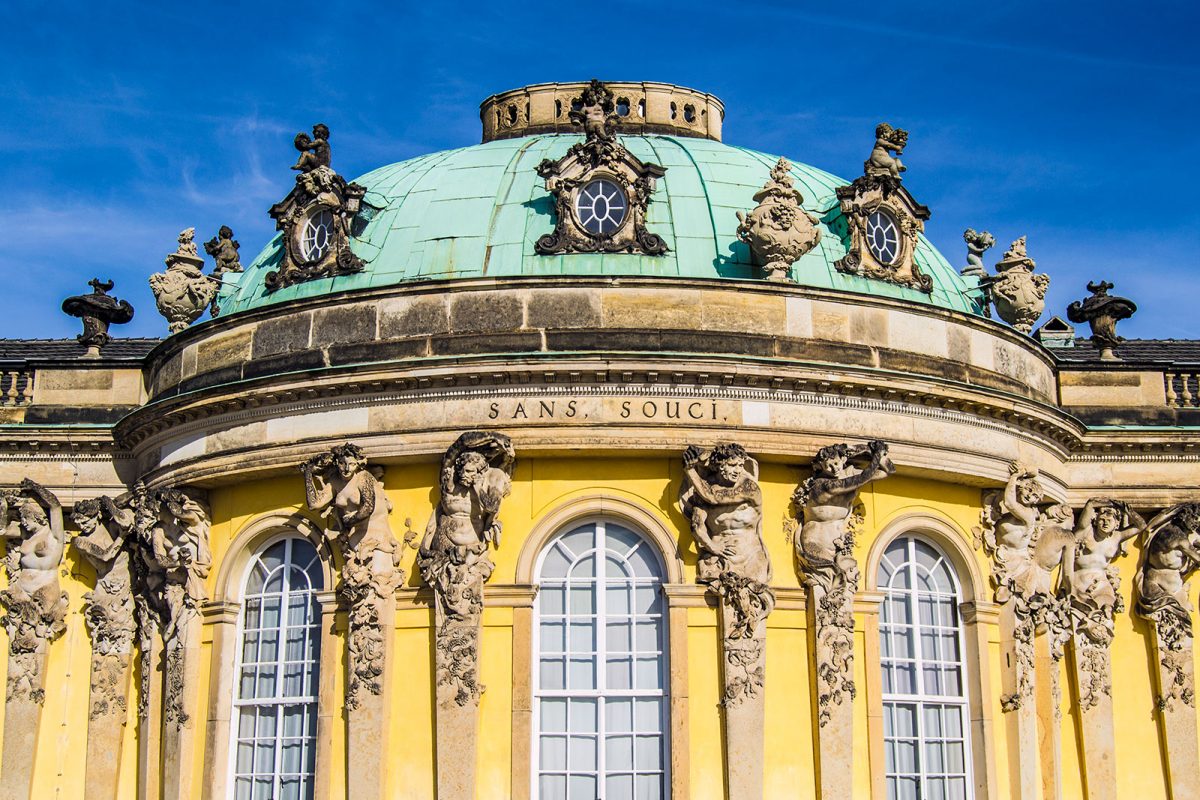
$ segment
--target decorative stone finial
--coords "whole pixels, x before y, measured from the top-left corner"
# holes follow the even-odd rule
[[[977,232],[973,229],[968,228],[963,234],[963,238],[966,244],[968,252],[967,259],[967,265],[960,270],[960,275],[984,278],[987,273],[982,261],[982,254],[995,245],[995,238],[987,231]]]
[[[264,282],[269,292],[300,282],[361,272],[366,264],[349,249],[353,219],[360,209],[367,188],[346,180],[330,167],[329,128],[322,124],[316,124],[311,137],[301,131],[293,143],[302,154],[292,169],[297,170],[296,185],[283,201],[272,206],[269,213],[283,233],[283,252],[278,269],[267,273]]]
[[[1116,334],[1115,327],[1118,321],[1130,318],[1137,310],[1136,304],[1126,298],[1108,295],[1108,290],[1114,288],[1114,284],[1105,281],[1087,283],[1087,288],[1093,295],[1083,300],[1071,303],[1067,310],[1068,319],[1076,324],[1087,322],[1091,328],[1093,345],[1100,350],[1100,357],[1104,360],[1118,360],[1113,350],[1124,339]]]
[[[1050,280],[1049,275],[1032,273],[1036,263],[1026,253],[1026,236],[1015,240],[995,267],[997,275],[984,277],[980,283],[986,290],[988,300],[995,305],[997,314],[1001,319],[1023,333],[1028,334],[1044,310],[1046,293]]]
[[[898,157],[902,154],[908,138],[908,131],[896,128],[885,122],[879,124],[875,130],[876,141],[870,157],[864,164],[864,174],[874,177],[885,177],[900,181],[901,175],[906,169]]]
[[[782,282],[788,281],[790,266],[813,249],[820,240],[819,217],[802,208],[803,196],[795,188],[790,174],[791,164],[781,157],[770,173],[770,180],[752,198],[760,204],[748,214],[737,213],[740,224],[737,230],[739,239],[749,245],[752,257],[767,273],[767,280]]]
[[[194,240],[195,228],[188,228],[179,234],[177,251],[165,257],[166,272],[151,275],[149,281],[159,311],[168,321],[170,334],[181,332],[202,315],[205,309],[212,301],[218,289],[218,282],[202,273],[203,260],[198,254]]]
[[[115,286],[113,281],[102,281],[97,278],[89,282],[93,293],[70,297],[62,303],[62,310],[69,315],[82,319],[84,330],[76,339],[87,347],[87,357],[99,357],[101,348],[111,340],[108,331],[110,324],[126,324],[134,317],[134,309],[126,300],[119,300],[106,294]]]
[[[240,243],[233,238],[233,230],[229,227],[224,225],[219,229],[218,235],[204,244],[205,252],[215,260],[215,266],[211,276],[218,279],[228,272],[239,273],[243,271],[239,255]]]

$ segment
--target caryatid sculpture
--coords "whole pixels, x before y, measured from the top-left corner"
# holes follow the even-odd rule
[[[1193,634],[1191,617],[1192,607],[1189,599],[1190,577],[1200,565],[1200,503],[1182,503],[1161,512],[1147,524],[1140,565],[1135,577],[1136,613],[1154,623],[1158,639],[1161,679],[1159,709],[1170,710],[1177,701],[1195,707],[1192,646]]]
[[[835,705],[855,695],[852,671],[853,649],[853,599],[858,587],[859,571],[853,552],[855,530],[851,518],[860,490],[869,483],[886,477],[895,471],[886,444],[879,440],[863,445],[834,444],[820,449],[814,458],[813,475],[802,483],[794,493],[793,502],[803,512],[803,522],[794,543],[796,563],[802,580],[810,592],[810,607],[814,614],[816,667],[818,680],[819,722],[823,727],[831,720]]]
[[[394,591],[407,577],[399,566],[400,547],[392,532],[388,519],[392,506],[383,489],[380,470],[369,468],[364,452],[357,445],[346,443],[314,457],[302,465],[308,506],[327,520],[326,536],[339,546],[343,559],[341,591],[349,604],[350,629],[349,633],[350,675],[347,691],[347,707],[357,709],[367,693],[382,694],[385,665],[385,623],[394,613]]]
[[[44,665],[49,644],[65,630],[67,595],[60,589],[59,570],[65,547],[65,535],[61,505],[53,493],[30,479],[25,479],[16,491],[5,491],[0,499],[0,518],[3,522],[7,549],[5,564],[9,580],[7,588],[0,592],[0,601],[6,606],[3,620],[9,639],[9,659],[7,677],[7,699],[31,701],[39,705],[44,701]]]
[[[758,465],[739,444],[725,443],[706,451],[692,445],[684,451],[684,477],[680,499],[682,511],[689,521],[699,552],[697,581],[719,598],[725,619],[724,636],[726,661],[724,703],[732,706],[761,691],[765,677],[764,660],[765,620],[776,603],[770,584],[772,570],[762,533],[762,493],[757,481]]]

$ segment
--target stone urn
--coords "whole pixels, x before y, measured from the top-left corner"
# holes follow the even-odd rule
[[[781,158],[772,170],[770,179],[753,198],[759,204],[747,214],[737,213],[740,224],[737,230],[739,239],[749,245],[752,258],[767,274],[767,280],[781,282],[790,281],[789,273],[791,265],[814,248],[820,239],[820,231],[817,227],[819,218],[802,208],[803,196],[793,186],[789,161]]]
[[[1029,334],[1044,310],[1046,294],[1050,280],[1049,275],[1032,273],[1036,263],[1026,255],[1025,236],[1015,241],[995,268],[997,274],[981,281],[986,287],[997,314],[1001,319],[1022,333]]]
[[[149,281],[159,311],[168,321],[171,335],[183,331],[202,315],[214,298],[219,287],[218,282],[202,273],[203,259],[198,256],[193,239],[195,229],[188,229],[181,233],[179,239],[179,249],[166,257],[167,270],[151,275]]]

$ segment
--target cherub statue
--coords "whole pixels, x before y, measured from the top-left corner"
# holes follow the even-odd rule
[[[329,130],[326,125],[318,123],[312,129],[312,138],[303,132],[298,133],[294,140],[294,146],[301,154],[297,162],[291,169],[304,173],[309,173],[321,167],[330,167],[331,161],[331,155],[329,143]]]
[[[965,276],[984,277],[987,273],[982,260],[983,253],[995,245],[995,238],[987,231],[977,232],[973,229],[968,228],[962,235],[968,251],[967,260],[967,266],[961,269],[960,273]]]
[[[1114,565],[1115,558],[1124,554],[1124,543],[1140,534],[1146,525],[1145,520],[1125,503],[1100,497],[1089,499],[1081,512],[1074,531],[1075,547],[1068,552],[1068,560],[1064,565],[1062,583],[1068,592],[1078,627],[1095,642],[1106,643],[1111,640],[1113,614],[1124,609],[1118,591],[1121,579]]]
[[[429,522],[418,556],[418,567],[425,581],[436,591],[439,620],[465,619],[479,612],[482,602],[482,585],[490,575],[494,566],[488,556],[489,545],[499,546],[501,526],[496,518],[501,502],[511,489],[511,473],[515,459],[511,440],[502,434],[483,431],[471,431],[461,435],[443,456],[440,484],[441,498]]]
[[[215,266],[211,276],[219,279],[222,275],[228,272],[239,273],[243,271],[239,255],[240,243],[233,238],[233,232],[230,227],[222,225],[217,236],[205,243],[204,247],[207,254],[215,259]]]
[[[881,123],[875,129],[876,141],[869,159],[864,165],[865,175],[880,177],[888,177],[900,181],[901,175],[906,169],[898,157],[906,146],[909,133],[904,129],[893,128],[889,123]]]
[[[849,570],[857,577],[857,567],[849,554],[848,521],[859,492],[866,484],[892,474],[895,468],[888,456],[888,446],[879,440],[863,445],[836,444],[820,448],[814,459],[812,476],[801,484],[794,494],[793,501],[803,512],[804,521],[795,542],[795,554],[806,579],[827,585],[830,569]]]
[[[177,239],[178,243],[176,254],[185,256],[198,257],[197,247],[194,240],[195,234],[195,227],[190,227],[180,232]]]
[[[731,605],[735,613],[735,624],[727,637],[736,639],[752,637],[759,622],[766,617],[774,606],[774,596],[769,587],[772,570],[762,533],[762,493],[757,481],[758,466],[741,445],[726,442],[706,452],[692,445],[684,451],[684,479],[680,496],[680,505],[689,522],[700,553],[697,580]]]
[[[98,654],[125,654],[129,652],[135,631],[131,545],[134,535],[135,514],[130,508],[120,508],[111,497],[103,496],[77,502],[70,516],[81,532],[72,539],[72,544],[96,570],[96,588],[84,595],[87,603],[86,618],[92,635],[94,652]]]
[[[580,109],[571,109],[568,115],[571,122],[582,127],[587,141],[613,139],[620,119],[615,110],[615,104],[613,95],[606,85],[597,79],[593,79],[580,96]]]

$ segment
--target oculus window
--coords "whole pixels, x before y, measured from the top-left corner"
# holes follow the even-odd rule
[[[255,558],[246,582],[240,623],[241,643],[237,666],[238,683],[234,704],[233,782],[235,800],[309,800],[313,798],[316,741],[320,616],[316,592],[322,589],[323,577],[318,554],[309,540],[293,536],[271,544]]]
[[[628,211],[628,203],[625,193],[615,182],[605,179],[595,179],[586,184],[579,192],[576,198],[576,212],[583,228],[590,234],[601,236],[609,235],[615,232],[624,222]]]
[[[918,537],[902,536],[889,545],[878,568],[877,585],[885,594],[880,630],[887,797],[891,800],[918,800],[928,798],[967,800],[972,796],[963,638],[959,609],[960,596],[957,581],[948,560],[932,545]]]
[[[536,610],[534,678],[535,701],[534,788],[538,800],[658,800],[668,797],[668,680],[665,608],[661,590],[663,567],[651,545],[637,533],[611,521],[598,521],[576,527],[554,538],[541,555]]]
[[[300,252],[302,257],[308,262],[320,261],[328,252],[332,242],[334,221],[332,212],[327,209],[323,209],[309,216],[301,232]]]
[[[895,266],[900,254],[900,233],[898,225],[892,216],[882,210],[876,210],[869,215],[866,225],[866,233],[867,243],[871,253],[881,264],[888,266]]]

